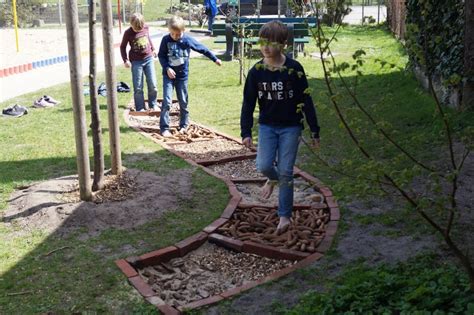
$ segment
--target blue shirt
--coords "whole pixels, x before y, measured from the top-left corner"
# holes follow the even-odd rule
[[[163,37],[160,46],[158,55],[160,63],[162,67],[162,74],[167,76],[167,69],[170,68],[175,71],[177,80],[184,80],[188,78],[189,68],[189,63],[190,51],[191,49],[204,55],[215,62],[217,58],[209,49],[190,36],[185,33],[178,41],[173,40],[169,34]]]

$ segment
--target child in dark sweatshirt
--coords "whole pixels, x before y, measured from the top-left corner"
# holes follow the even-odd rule
[[[312,98],[304,91],[309,87],[303,68],[300,63],[284,55],[283,50],[287,40],[288,32],[286,25],[278,21],[272,21],[263,25],[259,32],[261,51],[264,57],[251,68],[246,79],[241,116],[241,133],[243,144],[249,147],[253,147],[252,140],[253,114],[258,99],[259,109],[259,126],[257,156],[257,169],[265,175],[268,179],[261,191],[262,197],[269,198],[275,185],[279,184],[279,195],[278,214],[280,219],[277,229],[278,234],[284,232],[289,226],[293,208],[293,169],[297,154],[298,146],[303,127],[303,113],[311,130],[312,146],[319,147],[319,127]]]

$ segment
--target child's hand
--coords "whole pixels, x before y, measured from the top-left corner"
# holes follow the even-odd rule
[[[158,55],[156,50],[153,50],[152,53],[153,57],[156,58],[157,58]]]
[[[218,59],[214,62],[219,66],[223,65],[222,64],[222,61],[219,59]]]
[[[127,62],[126,60],[124,64],[125,68],[130,68],[131,66],[130,60],[129,62],[127,59]]]
[[[242,142],[243,145],[248,148],[253,148],[253,142],[251,137],[247,137],[243,139]]]
[[[311,144],[310,144],[313,149],[319,149],[320,147],[320,139],[318,138],[314,138],[312,139],[311,140]]]
[[[176,78],[176,74],[174,70],[172,68],[168,68],[167,70],[167,74],[170,79],[174,79]]]

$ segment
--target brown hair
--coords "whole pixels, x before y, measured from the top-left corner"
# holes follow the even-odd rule
[[[133,28],[137,30],[142,30],[144,27],[145,22],[144,19],[143,15],[139,13],[135,13],[131,15],[130,20],[130,24],[132,27]]]
[[[259,37],[263,39],[265,39],[271,42],[276,42],[280,44],[286,44],[288,36],[288,30],[286,25],[280,21],[276,20],[272,20],[272,21],[265,23],[261,28],[259,32]]]
[[[185,24],[183,18],[182,18],[178,16],[172,16],[168,21],[168,28],[174,30],[183,31],[185,28]]]

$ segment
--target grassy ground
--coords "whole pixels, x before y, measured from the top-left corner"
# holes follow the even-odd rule
[[[45,312],[66,313],[87,311],[110,313],[146,313],[152,309],[131,289],[113,263],[122,248],[129,246],[134,249],[126,256],[142,254],[175,242],[197,231],[217,217],[226,205],[228,196],[224,184],[196,170],[193,177],[193,207],[188,203],[181,204],[177,212],[168,214],[158,222],[150,222],[138,230],[122,231],[111,229],[94,238],[84,241],[74,235],[65,240],[39,230],[27,235],[17,233],[14,227],[0,226],[0,313],[32,313]],[[338,59],[349,61],[356,48],[363,48],[367,53],[367,62],[358,92],[363,101],[371,104],[375,112],[392,123],[394,130],[404,130],[397,136],[413,147],[417,155],[423,157],[428,147],[438,143],[437,124],[433,122],[431,97],[419,91],[417,81],[403,70],[407,60],[399,44],[383,30],[366,28],[349,28],[342,31],[334,47]],[[0,209],[4,209],[10,194],[16,187],[33,182],[75,173],[75,152],[69,86],[66,84],[17,98],[18,103],[29,104],[39,95],[49,94],[65,101],[61,106],[48,110],[31,110],[30,114],[19,119],[1,119],[0,132]],[[191,71],[189,83],[191,119],[238,137],[242,87],[239,83],[239,66],[237,61],[227,62],[220,68],[204,57],[191,60]],[[354,153],[346,135],[341,131],[333,110],[329,105],[322,79],[321,67],[317,59],[302,57],[298,60],[304,65],[316,103],[322,129],[322,155],[336,159],[352,156]],[[120,129],[124,166],[166,174],[172,169],[190,167],[152,142],[138,135],[122,122]],[[334,187],[339,198],[351,196],[354,192],[352,183],[322,168],[303,147],[300,162],[302,168],[316,175]],[[460,130],[474,121],[472,112],[461,115],[451,112]],[[129,71],[118,66],[118,81],[131,82]],[[119,101],[121,113],[131,97],[130,94],[119,94]],[[381,69],[375,58],[385,59],[398,67]],[[311,312],[313,300],[304,299],[298,307]],[[105,129],[107,132],[105,100],[101,97],[101,112]],[[44,254],[64,246],[70,247],[57,255],[44,256]],[[211,39],[206,43],[211,47],[223,49],[223,45],[215,45]],[[96,248],[106,248],[110,255],[101,255]],[[306,45],[309,52],[316,50],[314,45]],[[455,268],[454,275],[462,277],[460,270]],[[374,219],[359,217],[363,223]],[[392,271],[403,276],[403,271]],[[202,193],[209,197],[203,201]],[[394,223],[387,217],[387,224]],[[104,140],[109,135],[105,131]]]

